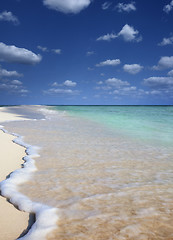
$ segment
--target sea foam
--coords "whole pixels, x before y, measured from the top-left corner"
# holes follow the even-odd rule
[[[22,194],[18,190],[18,185],[27,182],[31,177],[33,172],[37,170],[34,159],[32,158],[40,157],[38,153],[39,149],[38,147],[29,145],[24,142],[21,136],[14,133],[10,133],[6,130],[0,124],[0,129],[5,133],[11,134],[16,137],[13,142],[26,148],[26,153],[27,155],[23,158],[24,162],[23,167],[12,172],[6,180],[0,182],[0,186],[1,194],[9,200],[13,204],[19,208],[19,210],[35,214],[36,220],[27,234],[19,239],[22,240],[42,240],[46,239],[47,234],[49,233],[57,227],[58,216],[57,213],[58,209],[36,202],[31,201],[29,198]]]

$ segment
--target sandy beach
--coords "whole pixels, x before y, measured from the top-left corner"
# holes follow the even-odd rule
[[[4,198],[5,197],[0,196],[0,217],[1,215],[0,222],[0,240],[12,240],[16,239],[22,234],[25,229],[27,229],[29,218],[29,214],[27,213],[22,212],[18,210]],[[0,132],[0,181],[4,180],[10,173],[16,169],[20,168],[23,161],[22,159],[25,154],[25,149],[22,147],[12,142],[12,141],[15,137],[11,135],[4,133],[1,129]],[[2,107],[1,109],[0,107],[0,125],[3,125],[3,122],[8,120],[18,120],[23,119],[19,116],[6,112],[6,108]]]

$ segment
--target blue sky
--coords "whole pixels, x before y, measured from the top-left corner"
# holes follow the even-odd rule
[[[120,104],[173,104],[173,0],[164,0],[150,1],[138,0],[134,1],[124,0],[105,1],[99,0],[15,0],[1,0],[0,11],[0,28],[1,32],[0,45],[0,105],[9,104],[64,104],[68,105],[93,104]]]

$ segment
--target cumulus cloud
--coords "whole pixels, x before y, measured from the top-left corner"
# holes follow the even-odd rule
[[[99,38],[96,39],[96,41],[111,41],[113,39],[117,38],[117,35],[113,33],[109,34],[107,34],[99,37]]]
[[[88,71],[93,71],[94,69],[95,68],[88,67],[88,69],[87,67]]]
[[[146,79],[144,79],[144,84],[152,88],[166,88],[172,86],[173,86],[173,77],[150,77]]]
[[[63,84],[68,87],[74,87],[78,84],[77,83],[70,80],[66,80]]]
[[[52,87],[55,87],[60,86],[57,82],[53,82],[55,83],[51,84]]]
[[[68,89],[56,88],[51,88],[42,92],[46,93],[44,94],[51,94],[49,95],[57,94],[55,95],[59,94],[72,95],[78,95],[80,92],[77,90]]]
[[[142,41],[142,36],[139,36],[139,32],[138,30],[134,30],[133,26],[128,26],[130,25],[126,24],[119,33],[118,36],[123,37],[124,40],[128,42],[129,42],[133,41],[138,42]]]
[[[112,2],[106,1],[108,2],[104,2],[102,5],[102,9],[105,10],[109,8],[111,6]]]
[[[49,50],[47,47],[43,47],[39,45],[39,46],[36,47],[43,52],[50,52],[51,51],[56,54],[61,54],[61,49],[53,49]]]
[[[134,86],[131,86],[127,87],[122,87],[122,88],[118,90],[114,90],[113,93],[113,94],[118,95],[124,96],[127,95],[125,96],[129,95],[137,97],[138,94],[139,96],[139,94],[136,87]]]
[[[136,74],[140,72],[143,68],[144,67],[139,64],[125,64],[123,67],[124,71],[129,73],[132,74]]]
[[[95,82],[99,85],[102,85],[103,83],[103,81],[102,81]]]
[[[130,42],[138,42],[142,41],[142,37],[143,36],[139,35],[139,31],[134,29],[134,27],[127,24],[125,25],[124,25],[120,32],[117,34],[113,34],[115,33],[108,34],[101,36],[95,40],[100,41],[109,41],[116,38],[121,37],[125,40],[123,41]]]
[[[96,64],[96,67],[111,66],[116,66],[120,64],[121,63],[120,59],[114,59],[112,60],[108,59],[108,60],[101,62],[98,64]]]
[[[161,58],[156,66],[153,66],[153,69],[156,70],[162,70],[166,69],[173,68],[173,56],[168,57],[170,56],[163,56],[165,57],[161,57]]]
[[[123,86],[129,86],[130,85],[127,81],[123,81],[119,79],[115,78],[110,78],[106,80],[105,83],[109,85],[113,86],[117,88],[119,88]]]
[[[0,77],[21,77],[24,75],[19,73],[16,71],[9,71],[5,69],[1,68],[1,65],[0,68]]]
[[[54,10],[62,12],[66,14],[71,13],[77,14],[78,13],[90,5],[91,1],[92,0],[43,0],[43,4],[47,7]]]
[[[157,90],[153,90],[149,93],[152,95],[160,95],[161,93],[161,91]]]
[[[43,47],[39,45],[40,46],[37,46],[38,49],[44,52],[48,52],[48,51],[47,47]]]
[[[90,56],[94,54],[94,51],[88,51],[86,54],[86,56]]]
[[[61,54],[61,51],[63,50],[59,49],[52,49],[52,52],[56,54]]]
[[[7,80],[1,80],[0,85],[0,91],[4,91],[11,94],[22,94],[22,96],[25,92],[25,94],[29,92],[25,87],[24,87],[22,82],[18,80],[11,80],[5,79]]]
[[[168,76],[169,76],[173,77],[173,70],[172,70],[168,72]]]
[[[134,86],[129,86],[131,87],[127,87],[123,88],[123,91],[127,92],[131,91],[135,91],[137,88]]]
[[[18,80],[12,80],[11,83],[17,85],[22,85],[22,82]]]
[[[103,94],[103,92],[101,92],[101,90],[104,90],[104,93],[105,93],[109,95],[128,96],[133,96],[137,97],[141,96],[145,94],[145,91],[140,90],[142,89],[137,89],[137,87],[135,86],[131,86],[129,82],[120,80],[121,79],[115,78],[110,78],[106,80],[100,85],[96,87],[95,88],[95,89],[100,91],[100,92],[98,93]],[[98,85],[98,81],[97,84]]]
[[[21,89],[19,92],[23,94],[24,97],[24,94],[28,93],[29,91],[26,89]]]
[[[106,85],[102,85],[104,86],[96,86],[95,89],[98,90],[102,90],[107,91],[112,89],[112,86]]]
[[[5,62],[17,63],[26,64],[34,64],[39,63],[42,59],[41,55],[38,54],[38,55],[24,48],[19,48],[13,45],[7,45],[1,42],[0,43],[0,61]]]
[[[170,2],[170,3],[164,6],[163,11],[167,13],[168,14],[173,8],[173,0]]]
[[[113,77],[114,78],[109,78],[100,84],[98,83],[100,82],[96,82],[97,86],[96,85],[95,89],[100,92],[99,93],[100,95],[105,94],[116,96],[125,96],[136,97],[134,98],[140,97],[140,98],[149,94],[151,93],[142,89],[138,89],[136,86],[132,86],[129,82],[120,80],[120,79]],[[154,91],[154,89],[151,90]]]
[[[12,12],[4,11],[1,13],[0,14],[0,21],[6,21],[11,22],[15,25],[19,25],[19,21],[17,17],[15,15],[14,16]]]
[[[59,83],[55,82],[52,84],[50,85],[53,87],[64,87],[62,86],[70,87],[74,87],[78,84],[77,83],[70,80],[67,80],[62,83]]]
[[[163,38],[162,42],[157,45],[161,46],[172,45],[173,43],[173,36],[172,36],[168,38]]]
[[[128,4],[122,3],[118,3],[115,8],[115,10],[116,8],[118,12],[124,12],[122,11],[127,12],[136,11],[136,9],[135,2],[132,2]]]

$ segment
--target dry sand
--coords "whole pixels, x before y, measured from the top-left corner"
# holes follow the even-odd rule
[[[22,212],[18,210],[4,198],[0,195],[0,240],[12,240],[17,239],[26,228],[27,228],[29,219],[29,214],[27,213]],[[25,148],[22,147],[12,142],[12,141],[15,137],[5,133],[1,130],[0,131],[0,181],[4,180],[9,174],[10,173],[16,169],[20,168],[22,163],[23,163],[22,159],[25,154]],[[19,116],[5,112],[6,108],[0,108],[0,125],[3,125],[3,122],[7,120],[18,120],[23,119]]]

